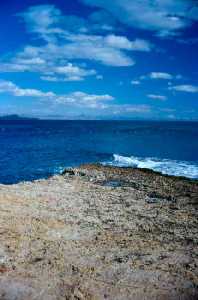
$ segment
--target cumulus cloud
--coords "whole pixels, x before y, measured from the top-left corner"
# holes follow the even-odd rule
[[[68,64],[55,67],[57,66],[53,66],[52,73],[62,76],[63,77],[56,77],[57,79],[57,81],[61,81],[62,78],[62,81],[80,81],[84,79],[85,77],[89,76],[96,75],[97,72],[95,70],[91,69],[85,69],[81,67],[73,65],[72,63],[66,63]],[[49,73],[49,70],[48,71]]]
[[[127,40],[129,39],[123,36],[117,36],[112,34],[107,36],[106,36],[104,40],[106,43],[108,45],[115,48],[122,49],[138,51],[146,51],[146,52],[151,50],[151,44],[145,40],[137,39],[133,41]]]
[[[198,86],[188,85],[177,85],[175,86],[171,86],[167,89],[174,91],[182,92],[193,93],[198,93]]]
[[[110,13],[118,20],[123,23],[133,27],[156,32],[161,37],[177,35],[183,29],[191,25],[193,22],[198,20],[198,9],[195,1],[193,0],[184,1],[178,0],[140,0],[136,1],[126,0],[113,0],[113,4],[111,0],[80,0],[84,3],[88,5],[93,6],[104,9]]]
[[[52,92],[43,92],[39,90],[35,89],[26,89],[18,87],[17,85],[10,81],[6,81],[2,80],[1,82],[0,80],[0,93],[8,93],[14,96],[19,97],[37,97],[41,98],[46,97],[51,98],[55,97],[55,94]]]
[[[151,72],[148,76],[149,78],[154,79],[162,79],[169,80],[173,79],[173,76],[171,74],[162,72]]]
[[[78,92],[69,93],[71,94],[61,96],[57,98],[57,101],[60,103],[75,103],[79,105],[81,104],[89,106],[89,107],[95,105],[97,106],[98,103],[106,101],[114,100],[114,97],[111,96],[107,94],[103,95],[88,94],[83,92],[77,91]]]
[[[0,83],[0,93],[7,93],[13,96],[18,97],[30,97],[44,99],[52,101],[55,103],[64,104],[71,104],[76,106],[91,107],[98,107],[100,108],[106,101],[110,101],[114,100],[114,97],[110,95],[106,94],[102,95],[90,94],[84,93],[86,92],[77,91],[67,94],[57,94],[53,92],[44,92],[40,90],[34,89],[30,89],[22,88],[18,86],[14,83],[10,81],[1,80]]]
[[[94,61],[98,62],[104,65],[118,67],[125,67],[134,65],[135,61],[126,53],[121,48],[111,46],[106,43],[104,37],[100,36],[74,35],[76,36],[71,35],[66,37],[69,43],[57,47],[57,51],[62,54],[63,58],[72,60],[75,59],[82,59]]]
[[[87,24],[85,19],[74,16],[63,15],[62,12],[53,5],[40,5],[31,7],[23,13],[17,15],[23,19],[27,27],[27,31],[34,34],[34,39],[37,38],[43,44],[38,47],[38,41],[36,46],[32,45],[26,45],[23,50],[17,53],[14,57],[1,61],[0,68],[0,72],[35,72],[40,73],[42,79],[52,81],[77,81],[83,80],[88,76],[98,76],[96,70],[86,68],[79,65],[78,61],[93,61],[107,66],[122,67],[132,66],[136,63],[129,53],[135,51],[142,51],[147,52],[152,49],[152,45],[147,41],[141,39],[129,40],[126,36],[111,34],[96,34],[94,22]],[[94,19],[93,14],[91,19]]]
[[[22,53],[18,53],[17,57],[12,59],[8,62],[0,64],[0,72],[35,72],[40,73],[43,80],[56,81],[80,81],[84,80],[87,76],[94,76],[97,74],[96,70],[84,68],[75,64],[66,61],[61,59],[61,54],[59,57],[58,53],[50,58],[50,52],[54,54],[54,51],[50,51],[45,53],[45,48],[33,47],[26,47]]]
[[[40,5],[36,6],[33,6],[27,9],[25,12],[18,14],[19,17],[23,18],[27,26],[28,31],[30,31],[36,34],[39,34],[42,38],[47,40],[50,41],[52,40],[54,34],[62,32],[61,31],[61,29],[57,27],[61,17],[61,13],[59,9],[58,9],[53,5]]]
[[[115,27],[116,22],[112,16],[103,10],[95,12],[90,14],[86,19],[76,15],[68,15],[64,16],[61,11],[54,5],[48,4],[43,5],[38,5],[30,7],[24,12],[17,15],[23,18],[27,26],[28,31],[33,32],[37,34],[39,33],[43,38],[47,39],[51,38],[57,34],[64,34],[65,30],[72,32],[84,33],[91,32],[104,32],[113,31]]]
[[[51,91],[47,92],[35,89],[26,88],[22,88],[10,81],[0,80],[0,93],[7,93],[15,97],[35,98],[42,101],[48,101],[49,104],[62,105],[74,110],[78,108],[82,109],[95,110],[99,113],[100,111],[107,115],[112,114],[116,115],[120,115],[141,114],[149,114],[151,111],[151,107],[147,105],[141,104],[142,105],[134,104],[124,104],[120,105],[113,102],[115,99],[114,97],[108,94],[96,95],[98,94],[90,94],[80,91],[76,91],[66,94],[58,94]]]
[[[87,70],[77,67],[79,66],[74,66],[73,64],[69,63],[65,66],[59,66],[55,68],[55,72],[57,73],[69,75],[68,74],[71,76],[80,76],[95,75],[96,73],[96,71],[94,70]]]
[[[174,79],[178,80],[182,79],[182,76],[180,75],[173,75],[169,73],[165,72],[150,72],[149,74],[143,75],[138,78],[140,79],[134,80],[130,83],[135,84],[136,84],[136,82],[136,81],[140,83],[141,83],[142,80],[149,80],[147,79],[152,80],[174,80]],[[171,84],[171,82],[167,83],[170,84]],[[134,81],[135,83],[133,83]]]
[[[163,101],[167,99],[167,97],[163,95],[150,94],[146,96],[148,97],[148,98],[156,100],[160,100]]]

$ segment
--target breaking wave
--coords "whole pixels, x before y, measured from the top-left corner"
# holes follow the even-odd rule
[[[190,162],[173,160],[167,159],[149,158],[142,158],[133,156],[129,157],[128,157],[115,154],[113,156],[113,160],[110,161],[104,164],[122,167],[126,167],[143,168],[151,169],[155,171],[162,172],[160,173],[170,175],[177,176],[182,176],[187,177],[193,179],[198,179],[198,162]]]

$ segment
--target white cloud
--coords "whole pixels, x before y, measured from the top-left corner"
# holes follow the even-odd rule
[[[18,65],[27,65],[25,66],[31,65],[42,66],[46,63],[45,60],[38,57],[31,58],[25,59],[19,57],[16,62],[17,62]]]
[[[121,105],[113,105],[108,107],[109,110],[114,114],[119,114],[123,115],[128,114],[147,114],[151,112],[151,107],[147,105],[142,104],[140,105],[125,104]]]
[[[138,80],[133,80],[132,79],[131,84],[139,84],[142,82],[140,81],[147,80],[167,80],[180,79],[182,78],[180,74],[179,76],[177,75],[175,76],[169,73],[163,72],[153,72],[149,73],[150,74],[140,76]],[[170,85],[173,83],[169,82],[168,81],[168,85]]]
[[[84,79],[83,77],[77,76],[71,76],[63,77],[47,76],[41,76],[40,79],[44,81],[55,82],[68,82],[83,81]]]
[[[19,97],[37,97],[41,98],[46,97],[51,98],[55,97],[55,94],[52,92],[43,92],[39,90],[35,89],[24,89],[17,86],[17,85],[10,81],[6,81],[2,80],[1,82],[0,80],[0,93],[8,93],[14,96]]]
[[[176,86],[171,86],[167,89],[180,92],[194,93],[198,93],[198,86],[188,85],[178,85]]]
[[[127,38],[123,36],[117,36],[112,34],[107,36],[106,36],[104,40],[107,44],[108,45],[115,48],[122,49],[137,51],[146,51],[146,52],[151,50],[151,44],[148,42],[144,40],[137,39],[133,41],[131,41]]]
[[[68,65],[63,66],[59,66],[54,69],[55,72],[61,74],[63,74],[69,76],[77,76],[82,77],[90,75],[95,75],[96,73],[96,71],[94,70],[86,70],[74,65],[70,63],[66,64]]]
[[[163,101],[167,99],[167,97],[163,95],[150,94],[146,96],[148,97],[148,98],[156,100],[160,100]]]
[[[49,41],[51,41],[53,37],[53,34],[60,32],[60,29],[55,26],[57,26],[59,22],[61,17],[61,13],[59,9],[58,9],[53,5],[40,5],[36,6],[33,6],[28,9],[24,12],[17,15],[23,18],[27,26],[27,29],[34,33],[39,34],[40,34],[42,38],[46,39]],[[51,36],[48,34],[51,33]]]
[[[44,81],[55,82],[60,82],[61,81],[60,78],[53,76],[41,76],[40,79]],[[64,79],[63,80],[64,82]]]
[[[198,18],[196,2],[192,0],[183,1],[179,0],[140,0],[136,1],[126,0],[113,0],[113,4],[111,0],[80,0],[89,5],[98,7],[104,9],[112,14],[116,18],[121,22],[133,27],[156,32],[160,37],[169,36],[178,34],[180,30],[191,25],[193,21],[198,20]]]
[[[162,79],[169,80],[173,79],[173,76],[171,74],[163,72],[151,72],[148,76],[149,78],[154,79]]]
[[[123,109],[127,112],[140,113],[146,113],[150,112],[151,109],[150,106],[146,105],[124,105],[122,109]]]
[[[140,80],[132,80],[131,83],[133,85],[140,85],[141,84]]]
[[[90,69],[86,69],[68,62],[59,59],[62,57],[58,57],[58,53],[50,58],[50,53],[46,54],[44,49],[40,48],[35,48],[34,54],[28,52],[29,47],[24,49],[24,52],[17,54],[19,55],[8,63],[4,63],[0,64],[0,72],[36,72],[42,74],[41,78],[44,80],[55,81],[80,81],[84,80],[87,76],[94,76],[97,74],[96,70]],[[31,51],[33,48],[31,46]]]
[[[135,63],[133,59],[120,49],[106,45],[103,37],[93,36],[82,36],[82,40],[77,36],[76,38],[77,40],[71,43],[67,43],[62,46],[57,47],[57,51],[62,54],[63,58],[72,60],[75,59],[82,59],[94,61],[98,62],[104,65],[118,67],[125,66],[125,67],[134,65]]]
[[[25,89],[18,86],[12,82],[11,81],[7,81],[1,80],[0,83],[0,93],[7,93],[13,96],[18,97],[30,97],[44,99],[52,101],[55,103],[64,104],[70,104],[78,106],[89,107],[97,106],[100,108],[103,104],[105,102],[114,100],[114,97],[110,95],[106,94],[103,95],[89,94],[79,91],[74,92],[67,94],[57,94],[53,92],[44,92],[40,90],[32,89]]]
[[[65,106],[73,111],[78,108],[83,109],[93,110],[99,113],[100,111],[108,115],[113,115],[147,114],[151,112],[151,107],[143,104],[139,105],[135,104],[123,104],[121,105],[113,103],[114,97],[108,94],[99,95],[95,94],[89,94],[81,91],[77,91],[66,94],[57,94],[53,92],[44,92],[40,90],[22,88],[18,86],[14,83],[10,81],[0,80],[0,93],[7,93],[15,97],[36,98],[43,101],[43,100],[48,101],[48,103]]]
[[[165,72],[150,72],[149,74],[143,75],[139,77],[139,81],[144,80],[150,79],[155,80],[180,80],[183,78],[182,75],[178,74],[179,75],[175,75]],[[170,81],[168,83],[168,85],[170,85],[173,83]]]
[[[92,23],[87,27],[85,19],[74,16],[62,15],[61,11],[52,5],[41,5],[31,7],[26,11],[18,15],[22,18],[27,26],[28,32],[33,33],[39,40],[43,40],[42,46],[32,46],[28,45],[24,47],[23,51],[16,54],[16,57],[1,62],[0,67],[0,72],[22,72],[27,71],[40,73],[41,77],[47,80],[73,81],[82,80],[88,76],[97,76],[95,70],[90,70],[82,67],[77,64],[76,60],[94,61],[107,66],[122,67],[133,66],[135,62],[128,53],[132,51],[143,51],[147,52],[151,50],[152,46],[149,42],[141,39],[130,40],[124,36],[112,34],[104,35],[93,34],[92,29]],[[75,65],[72,61],[75,60]]]
[[[94,104],[97,105],[97,103],[105,101],[111,101],[115,98],[107,94],[103,95],[88,94],[83,92],[77,91],[78,92],[69,93],[71,94],[61,96],[57,98],[57,101],[60,103],[72,103],[81,104],[89,106]]]

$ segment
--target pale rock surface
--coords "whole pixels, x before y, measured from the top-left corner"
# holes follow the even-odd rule
[[[0,300],[57,300],[74,299],[101,300],[105,299],[114,300],[157,300],[174,299],[183,300],[198,299],[198,221],[197,206],[198,184],[188,180],[163,176],[159,174],[145,170],[122,169],[92,165],[88,165],[65,172],[63,176],[55,176],[47,180],[22,183],[10,186],[0,185]]]

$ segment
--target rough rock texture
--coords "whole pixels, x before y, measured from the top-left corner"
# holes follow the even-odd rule
[[[89,300],[104,299],[118,300],[171,299],[187,300],[192,299],[198,299],[198,227],[197,208],[198,184],[193,181],[165,176],[146,170],[113,168],[94,165],[88,165],[75,169],[66,170],[63,176],[56,176],[49,179],[9,186],[0,185],[0,300],[40,300],[85,299]]]

